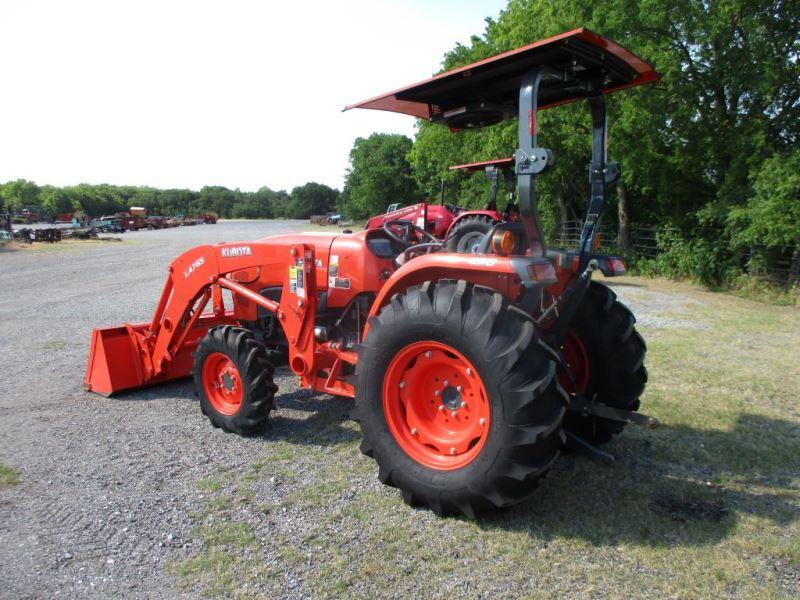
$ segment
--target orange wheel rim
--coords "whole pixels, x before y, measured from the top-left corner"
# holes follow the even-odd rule
[[[491,410],[487,391],[474,366],[460,353],[448,345],[432,341],[420,341],[406,346],[391,361],[384,376],[383,395],[383,409],[389,430],[401,448],[415,461],[429,468],[440,470],[453,470],[466,466],[479,455],[488,437],[491,417]]]
[[[582,340],[577,334],[570,330],[567,333],[562,344],[561,349],[566,365],[573,377],[575,384],[574,386],[565,372],[564,374],[563,369],[559,374],[559,381],[566,391],[570,393],[580,392],[582,393],[586,391],[589,385],[591,373],[588,353],[585,345]]]
[[[243,390],[242,379],[236,366],[232,360],[223,353],[215,352],[206,357],[202,370],[202,381],[205,394],[213,408],[218,412],[225,415],[233,415],[240,409],[243,399]]]

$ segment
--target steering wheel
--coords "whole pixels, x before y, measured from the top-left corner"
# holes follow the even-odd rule
[[[417,244],[412,239],[412,233],[418,243],[423,239],[429,240],[428,243],[441,245],[441,243],[436,237],[410,222],[401,220],[386,221],[382,227],[388,237],[399,244],[406,250]],[[392,229],[393,226],[403,230],[401,235],[396,234]]]
[[[437,241],[436,243],[420,243],[406,248],[396,260],[397,263],[401,265],[418,255],[423,254],[428,254],[432,252],[437,252],[443,248],[443,244]]]

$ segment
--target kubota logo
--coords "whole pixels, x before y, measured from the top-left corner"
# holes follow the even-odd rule
[[[184,271],[184,275],[187,279],[195,270],[204,264],[204,257],[200,257],[195,261]]]
[[[252,251],[250,246],[238,246],[236,247],[226,247],[221,250],[222,257],[227,257],[252,256]]]

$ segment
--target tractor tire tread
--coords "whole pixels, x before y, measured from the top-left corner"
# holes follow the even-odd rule
[[[565,393],[558,382],[554,363],[538,344],[535,328],[531,320],[522,316],[497,292],[462,281],[442,280],[410,287],[382,309],[371,323],[369,333],[358,349],[359,355],[355,373],[356,399],[354,413],[362,428],[361,452],[375,460],[379,467],[379,478],[383,483],[400,489],[407,505],[427,507],[437,514],[453,514],[473,518],[485,512],[512,505],[529,498],[558,456],[564,439],[561,424],[565,414]],[[485,443],[491,447],[485,461],[479,457],[455,471],[440,471],[428,468],[410,458],[400,447],[389,430],[383,414],[382,391],[383,374],[394,353],[417,339],[443,339],[462,352],[467,352],[484,380],[497,395],[493,402],[492,433]]]
[[[445,244],[445,251],[455,253],[459,251],[458,247],[460,239],[466,234],[474,232],[478,232],[485,233],[489,231],[496,221],[487,215],[474,215],[472,216],[467,216],[457,222],[449,232]]]
[[[266,426],[270,412],[275,409],[274,398],[277,387],[273,381],[274,367],[267,357],[267,348],[256,340],[251,332],[238,326],[223,325],[210,328],[200,343],[195,354],[194,376],[195,388],[200,399],[201,410],[214,426],[229,432],[244,435],[251,435],[262,431]],[[203,390],[202,375],[202,359],[211,352],[220,352],[227,355],[235,364],[243,381],[244,397],[241,408],[235,415],[224,415],[215,410],[206,397]]]
[[[638,410],[647,379],[647,372],[644,362],[646,351],[646,344],[635,328],[636,319],[630,310],[618,300],[615,293],[606,286],[597,282],[592,282],[576,314],[573,327],[586,345],[592,362],[590,389],[587,397],[608,406],[631,411]],[[564,422],[564,429],[595,445],[606,443],[623,430],[626,423],[595,417],[588,417],[569,412]]]

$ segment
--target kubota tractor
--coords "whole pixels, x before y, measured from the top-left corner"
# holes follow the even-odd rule
[[[609,277],[625,271],[620,259],[592,254],[607,188],[619,175],[619,166],[606,160],[605,94],[658,79],[652,68],[622,47],[585,29],[577,29],[449,72],[349,107],[397,111],[459,129],[482,127],[511,116],[519,117],[519,145],[515,158],[520,221],[494,224],[471,254],[448,253],[434,236],[410,222],[399,232],[387,227],[350,234],[312,233],[276,236],[248,242],[198,246],[174,260],[151,322],[94,330],[85,382],[87,388],[102,395],[192,375],[202,410],[214,425],[243,435],[263,430],[274,404],[276,389],[267,350],[285,347],[289,366],[306,388],[356,399],[353,414],[363,429],[362,451],[377,462],[380,481],[399,488],[406,502],[468,517],[527,499],[567,443],[598,457],[608,456],[597,447],[630,422],[653,427],[657,422],[636,412],[646,380],[645,344],[634,328],[634,317],[607,287],[590,279],[597,268]],[[538,144],[537,110],[585,99],[593,124],[588,213],[577,252],[547,250],[541,233],[535,199],[535,180],[552,162],[551,152]],[[223,289],[231,293],[232,301],[223,301]]]

